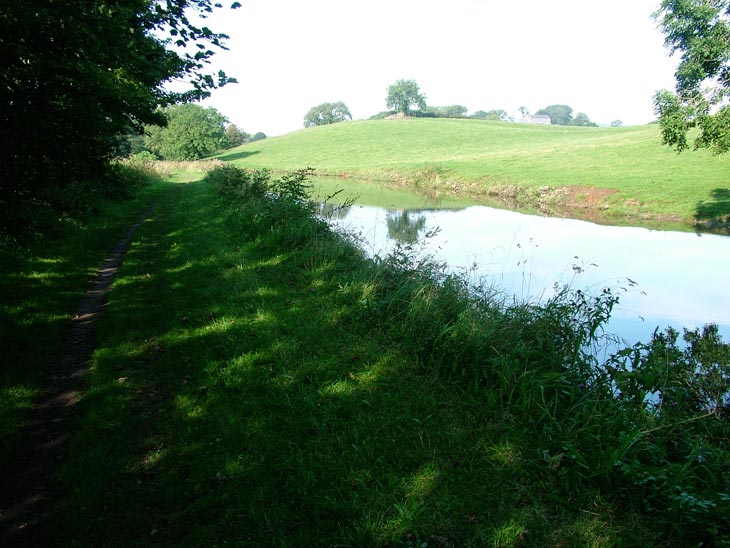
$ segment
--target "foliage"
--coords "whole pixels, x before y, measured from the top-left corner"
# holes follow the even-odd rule
[[[195,104],[184,104],[167,107],[163,113],[168,122],[163,126],[148,126],[146,130],[147,134],[145,142],[148,149],[163,159],[170,160],[197,160],[209,155],[227,146],[225,127],[227,119],[213,107],[206,108]]]
[[[470,116],[471,118],[487,120],[498,121],[510,121],[511,119],[508,113],[501,109],[494,109],[487,112],[481,110],[474,113]]]
[[[652,341],[619,351],[603,363],[598,362],[596,348],[600,348],[602,330],[619,298],[608,289],[594,296],[562,287],[545,304],[503,304],[492,286],[471,285],[464,279],[446,272],[443,266],[415,253],[413,246],[401,246],[383,260],[365,302],[371,321],[385,322],[386,330],[417,354],[419,363],[435,370],[449,381],[461,383],[468,392],[482,393],[488,406],[495,406],[503,419],[530,430],[538,441],[547,468],[554,471],[556,484],[566,494],[579,492],[589,484],[600,486],[601,495],[655,520],[657,529],[668,535],[662,542],[701,545],[718,545],[730,530],[730,483],[728,459],[730,427],[727,417],[730,407],[730,344],[722,342],[716,326],[685,332],[686,347],[677,344],[677,331],[654,335]]]
[[[554,124],[560,126],[589,126],[596,127],[599,125],[592,122],[586,113],[580,112],[573,117],[573,109],[567,105],[550,105],[537,111],[535,114],[540,114],[550,116],[550,121]]]
[[[114,136],[142,130],[145,124],[164,122],[157,107],[204,97],[213,89],[233,81],[220,71],[216,76],[202,73],[217,48],[223,48],[226,36],[196,25],[191,14],[196,13],[204,17],[218,5],[209,0],[170,0],[163,2],[148,0],[39,1],[7,0],[0,12],[0,48],[4,53],[3,69],[0,73],[0,150],[0,195],[3,201],[0,230],[17,232],[27,220],[14,214],[33,202],[44,201],[54,207],[59,205],[55,199],[72,183],[101,176],[114,152]],[[165,86],[174,80],[187,83],[183,91],[171,91]]]
[[[621,120],[617,119],[615,120],[614,120],[610,123],[610,127],[621,127],[623,126],[623,122]]]
[[[727,152],[730,147],[730,107],[727,94],[730,90],[730,2],[726,0],[717,0],[702,2],[687,0],[663,0],[659,9],[654,15],[665,35],[665,45],[672,54],[681,53],[681,60],[675,74],[676,82],[675,92],[664,90],[658,92],[654,99],[654,107],[660,122],[663,144],[671,146],[680,152],[689,148],[688,133],[693,128],[700,129],[694,141],[695,148],[708,148],[717,154]]]
[[[117,135],[113,138],[113,150],[112,154],[114,158],[126,158],[146,150],[144,140],[144,136],[136,133],[129,133]]]
[[[573,112],[572,108],[566,105],[551,105],[539,110],[534,114],[539,115],[545,115],[550,116],[551,120],[554,125],[568,125],[573,118]]]
[[[434,114],[435,117],[440,118],[462,118],[466,117],[468,111],[467,107],[460,105],[450,105],[452,106],[431,107],[427,107],[425,110]]]
[[[245,143],[252,137],[236,125],[232,123],[225,125],[224,136],[224,148],[233,148]]]
[[[254,142],[266,139],[267,137],[265,133],[261,132],[257,132],[251,137],[251,141]]]
[[[597,127],[598,124],[591,122],[589,118],[585,113],[579,112],[576,116],[569,121],[568,125],[572,126],[585,127]]]
[[[310,109],[304,117],[304,127],[307,128],[341,122],[353,119],[351,114],[345,103],[340,101],[333,103],[323,103]]]
[[[370,120],[381,120],[386,118],[396,113],[393,111],[387,110],[389,111],[382,111],[373,115],[368,119]]]
[[[424,95],[420,93],[419,87],[415,80],[402,80],[402,79],[388,87],[386,101],[386,107],[409,116],[412,111],[412,106],[422,111],[426,109],[426,100]]]

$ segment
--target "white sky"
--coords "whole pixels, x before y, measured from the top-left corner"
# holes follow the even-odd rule
[[[207,23],[214,31],[230,34],[229,51],[217,53],[212,64],[240,81],[217,91],[203,105],[213,106],[248,133],[262,131],[270,137],[303,128],[303,118],[310,108],[324,102],[344,101],[355,119],[365,119],[386,109],[387,87],[399,79],[415,79],[430,106],[465,105],[470,111],[502,109],[517,117],[520,105],[532,112],[552,104],[568,104],[575,113],[585,112],[593,122],[605,124],[620,118],[626,126],[653,121],[652,98],[657,89],[673,88],[676,63],[663,46],[663,37],[651,16],[661,0],[452,0],[436,2],[431,0],[242,0],[243,8],[219,10]]]

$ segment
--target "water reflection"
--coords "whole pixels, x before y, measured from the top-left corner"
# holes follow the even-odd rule
[[[604,226],[578,220],[542,217],[479,206],[458,210],[404,210],[396,212],[373,206],[353,206],[334,223],[359,233],[368,252],[374,255],[387,253],[399,242],[412,243],[415,234],[438,232],[425,240],[426,252],[447,263],[454,271],[467,271],[517,298],[534,300],[551,296],[555,282],[596,291],[608,287],[621,292],[621,302],[614,312],[609,330],[631,342],[648,340],[656,327],[700,327],[708,322],[718,323],[724,340],[730,340],[730,297],[726,276],[730,268],[730,238],[724,236],[650,230],[645,228]]]
[[[321,217],[328,220],[335,220],[339,221],[347,218],[351,205],[340,205],[329,202],[315,203],[315,213]]]
[[[386,219],[388,231],[388,236],[392,239],[402,244],[411,244],[417,241],[420,233],[424,231],[426,224],[426,218],[421,211],[415,211],[404,210],[400,211],[388,212]]]

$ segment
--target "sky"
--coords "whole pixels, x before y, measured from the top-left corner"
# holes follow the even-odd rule
[[[646,124],[655,119],[651,99],[658,89],[673,88],[676,62],[663,45],[663,36],[651,16],[661,0],[453,0],[437,2],[429,0],[369,0],[363,3],[345,0],[243,0],[239,10],[220,9],[206,23],[212,30],[229,34],[228,50],[215,54],[211,69],[223,70],[240,81],[218,90],[201,104],[214,107],[245,131],[275,136],[303,128],[303,119],[309,109],[324,102],[344,101],[355,119],[365,119],[386,109],[387,88],[399,79],[416,80],[429,106],[464,105],[469,111],[501,109],[518,118],[521,105],[533,113],[551,104],[566,104],[602,125],[619,119],[626,125]]]

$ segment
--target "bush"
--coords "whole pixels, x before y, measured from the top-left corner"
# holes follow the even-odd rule
[[[97,212],[106,200],[116,201],[132,198],[139,189],[153,179],[154,175],[143,166],[126,163],[112,163],[107,166],[106,170],[95,177],[84,179],[72,179],[64,186],[62,191],[48,189],[35,195],[29,194],[11,207],[3,207],[0,229],[0,240],[20,242],[29,239],[39,238],[55,230],[61,221],[77,221]]]
[[[545,303],[515,303],[500,297],[493,287],[467,283],[464,277],[447,273],[444,266],[417,255],[413,246],[398,246],[393,254],[378,261],[361,301],[366,317],[416,355],[419,366],[432,370],[447,381],[461,384],[473,397],[482,399],[486,415],[529,433],[536,449],[535,474],[543,476],[542,465],[553,471],[551,479],[567,498],[598,485],[602,495],[633,512],[652,517],[658,530],[697,545],[723,545],[723,537],[730,529],[730,345],[722,342],[714,325],[684,333],[684,345],[677,342],[678,332],[656,333],[651,342],[619,351],[603,364],[596,357],[596,349],[604,344],[602,330],[619,299],[609,289],[594,295],[565,287]]]

